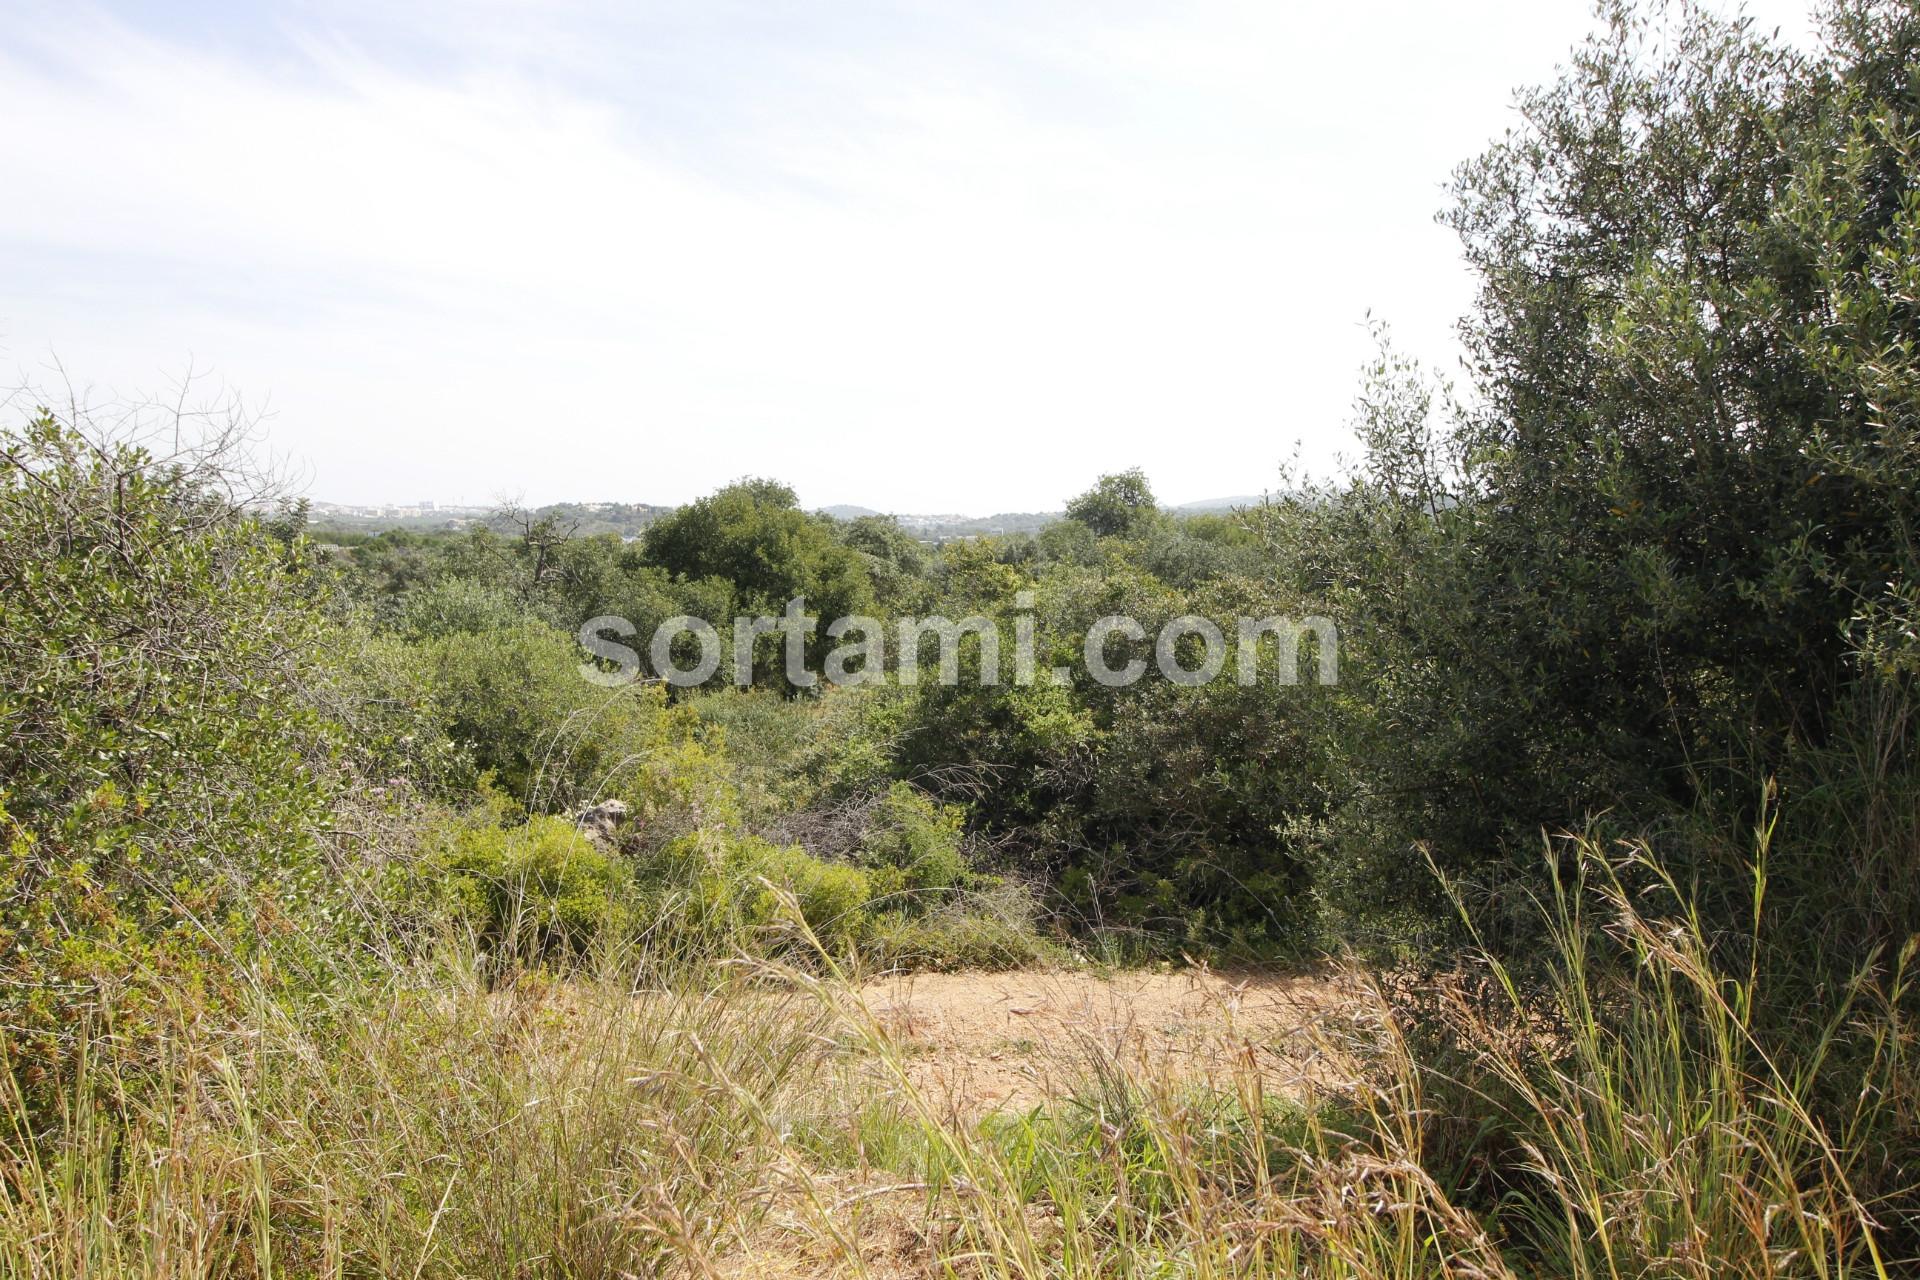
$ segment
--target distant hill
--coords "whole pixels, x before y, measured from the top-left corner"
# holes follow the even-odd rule
[[[902,527],[923,539],[935,540],[946,538],[973,537],[1034,532],[1063,518],[1062,512],[1009,512],[980,517],[972,517],[956,514],[924,515],[904,515],[897,517]]]
[[[564,526],[574,524],[576,536],[591,536],[608,533],[615,533],[627,538],[637,537],[650,524],[674,511],[674,506],[639,503],[589,502],[554,504],[536,509],[532,514],[537,518],[552,516]]]
[[[458,530],[483,521],[493,508],[469,506],[443,506],[429,502],[413,504],[349,504],[315,501],[309,507],[309,527],[316,532],[375,533],[391,529],[422,531]]]
[[[409,505],[361,505],[314,502],[311,509],[311,527],[317,532],[375,533],[392,528],[416,531],[456,531],[490,522],[497,508],[469,506],[439,506],[426,502]],[[1064,518],[1063,511],[1003,512],[980,517],[956,513],[905,513],[893,515],[902,528],[919,538],[927,541],[1036,532]],[[536,508],[530,513],[536,518],[551,516],[575,529],[576,536],[615,534],[628,539],[638,537],[648,525],[677,509],[673,505],[609,502],[563,502]],[[1207,514],[1261,504],[1262,495],[1241,495],[1193,501],[1166,509],[1178,515]],[[843,521],[886,514],[873,508],[851,504],[837,504],[819,509],[819,514]]]
[[[430,502],[408,505],[362,505],[315,502],[310,507],[310,527],[316,532],[374,533],[394,529],[423,532],[457,531],[492,522],[498,507],[456,506],[442,507]],[[536,508],[530,513],[535,519],[552,516],[563,526],[573,526],[578,537],[613,533],[625,538],[637,537],[648,525],[676,509],[670,505],[611,502],[564,502]]]
[[[1029,532],[1034,532],[1064,517],[1061,512],[1008,512],[979,517],[956,513],[897,513],[890,515],[905,530],[924,540]],[[887,514],[862,506],[843,504],[821,508],[819,513],[842,521]]]
[[[1185,514],[1196,514],[1227,511],[1239,508],[1261,505],[1268,495],[1239,495],[1235,496],[1207,499],[1180,504],[1167,509],[1176,513]]]

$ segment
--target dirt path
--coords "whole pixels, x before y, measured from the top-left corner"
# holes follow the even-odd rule
[[[1230,1089],[1247,1081],[1251,1064],[1268,1094],[1301,1095],[1312,1083],[1329,1081],[1342,1073],[1322,1055],[1318,1031],[1328,1020],[1350,1014],[1362,1003],[1360,993],[1336,974],[1190,970],[1098,974],[1081,971],[903,975],[867,983],[858,994],[894,1045],[913,1090],[952,1122],[964,1126],[995,1110],[1022,1109],[1068,1098],[1095,1073],[1120,1069],[1145,1088],[1179,1087],[1189,1082]],[[840,1239],[828,1240],[798,1202],[780,1204],[757,1240],[718,1269],[727,1280],[859,1275],[874,1280],[917,1280],[949,1273],[937,1260],[953,1244],[951,1220],[929,1218],[922,1184],[895,1171],[812,1170],[816,1200],[828,1204]],[[849,1108],[901,1091],[899,1075],[874,1054],[856,1053],[842,1089]]]
[[[1351,993],[1328,975],[1247,971],[1223,973],[1197,969],[1168,972],[1140,971],[1103,975],[1084,972],[908,975],[869,983],[862,992],[868,1006],[900,1047],[915,1087],[958,1116],[969,1117],[1002,1107],[1025,1108],[1060,1096],[1099,1063],[1114,1063],[1160,1076],[1224,1078],[1228,1056],[1256,1064],[1268,1089],[1291,1092],[1324,1075],[1313,1047],[1313,1027],[1350,1005]]]

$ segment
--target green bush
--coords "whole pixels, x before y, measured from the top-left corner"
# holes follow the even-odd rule
[[[534,811],[566,809],[590,797],[608,778],[628,776],[661,741],[663,697],[658,686],[638,685],[607,689],[583,679],[579,671],[585,654],[570,636],[538,620],[524,620],[504,629],[454,633],[421,642],[418,657],[447,732],[502,789]]]
[[[869,905],[873,892],[867,874],[856,866],[819,860],[797,846],[779,846],[747,837],[740,842],[740,856],[734,870],[742,877],[745,907],[744,920],[750,927],[759,928],[780,924],[786,909],[783,899],[790,898],[811,931],[830,948],[857,942],[864,937],[870,922]]]
[[[848,864],[822,861],[796,846],[780,846],[764,839],[719,828],[705,828],[674,840],[649,861],[644,884],[649,931],[660,940],[681,939],[692,945],[710,949],[756,943],[792,925],[784,899],[792,899],[808,929],[824,944],[837,949],[859,942],[868,927],[872,889],[865,871]]]
[[[860,851],[863,862],[874,871],[875,884],[883,894],[904,893],[915,896],[938,896],[966,885],[971,876],[961,847],[965,814],[960,806],[938,804],[905,782],[896,782],[883,796],[863,836]]]
[[[524,607],[505,589],[488,581],[456,576],[446,576],[407,593],[398,602],[397,631],[415,640],[430,639],[457,634],[473,635],[505,630],[524,619]]]
[[[186,454],[163,461],[136,447],[107,443],[45,413],[21,427],[0,427],[0,999],[0,1049],[30,1087],[60,1075],[106,987],[118,989],[116,1033],[136,1044],[151,1028],[143,1011],[165,1002],[220,1009],[247,980],[248,964],[283,942],[345,928],[341,876],[328,866],[317,834],[338,791],[339,735],[315,709],[325,623],[311,547],[276,536],[233,504],[225,458]]]
[[[968,969],[1006,970],[1059,960],[1063,951],[1045,939],[1036,927],[1038,905],[1030,889],[1015,881],[993,880],[949,896],[931,907],[912,910],[884,910],[876,897],[874,916],[866,931],[865,954],[875,964],[889,968],[949,970]]]
[[[430,866],[438,873],[441,893],[455,917],[471,927],[489,951],[502,958],[532,961],[573,958],[585,954],[598,942],[622,937],[632,919],[633,870],[623,859],[603,851],[565,819],[538,815],[520,826],[502,827],[485,814],[465,819],[438,835],[440,846],[430,854]]]

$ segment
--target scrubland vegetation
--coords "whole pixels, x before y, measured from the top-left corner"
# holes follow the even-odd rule
[[[1383,345],[1357,400],[1365,455],[1340,479],[1278,478],[1275,501],[1225,517],[1163,513],[1138,472],[1107,474],[1039,534],[922,544],[886,519],[812,516],[776,481],[744,480],[651,524],[635,543],[538,520],[457,535],[309,536],[299,508],[263,506],[230,439],[160,448],[174,434],[18,402],[0,440],[0,984],[0,1269],[15,1276],[582,1276],[814,1274],[1265,1276],[1892,1276],[1920,1269],[1920,764],[1914,742],[1920,606],[1920,19],[1909,5],[1852,1],[1830,10],[1826,51],[1804,55],[1692,11],[1613,12],[1556,83],[1520,96],[1522,124],[1459,173],[1450,219],[1483,281],[1458,392]],[[919,1089],[861,980],[884,969],[1169,964],[1330,966],[1348,994],[1295,1045],[1257,1044],[1195,1079],[1087,1048],[1073,1090],[1031,1109],[965,1115]],[[788,688],[773,636],[754,654],[757,688],[604,687],[581,678],[583,619],[774,614],[799,595],[817,615],[972,615],[1033,617],[1042,670],[1073,662],[1092,619],[1327,615],[1341,629],[1340,683],[1221,680]],[[1270,1052],[1314,1053],[1322,1069],[1283,1091],[1260,1066]],[[907,1233],[884,1257],[870,1247],[882,1217]]]

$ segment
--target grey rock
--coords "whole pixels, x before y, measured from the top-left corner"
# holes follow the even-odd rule
[[[575,824],[580,830],[598,843],[611,846],[616,840],[619,827],[629,813],[629,806],[622,800],[610,799],[582,810],[575,818]]]

